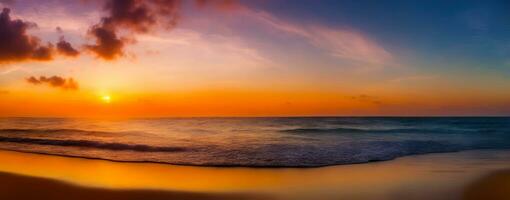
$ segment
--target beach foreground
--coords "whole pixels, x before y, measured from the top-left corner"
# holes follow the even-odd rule
[[[63,199],[86,200],[92,199],[99,200],[110,200],[114,199],[131,200],[143,199],[160,200],[176,199],[183,200],[213,200],[217,199],[226,200],[261,199],[268,199],[261,196],[263,195],[233,194],[213,194],[186,192],[176,192],[160,190],[116,190],[100,188],[81,187],[50,179],[30,177],[4,173],[0,173],[0,199]]]
[[[422,155],[405,157],[390,161],[316,168],[226,168],[182,166],[148,163],[125,163],[88,159],[64,157],[7,151],[0,151],[0,172],[0,199],[80,199],[172,199],[316,199],[319,195],[321,199],[446,199],[478,199],[482,197],[497,199],[502,198],[509,185],[510,176],[508,171],[500,171],[509,167],[510,159],[510,151],[484,150]]]

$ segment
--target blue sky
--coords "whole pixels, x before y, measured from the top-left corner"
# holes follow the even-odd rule
[[[419,54],[423,60],[438,59],[456,63],[460,62],[464,64],[480,64],[492,68],[498,68],[503,71],[507,71],[510,53],[510,2],[506,1],[344,1],[328,0],[317,3],[307,0],[287,1],[277,0],[272,2],[265,1],[257,2],[255,6],[268,10],[275,15],[305,24],[318,23],[333,27],[347,27],[355,29],[369,35],[382,43],[388,48],[403,51],[410,50]]]

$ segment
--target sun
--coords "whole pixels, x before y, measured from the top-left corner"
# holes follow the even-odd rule
[[[103,95],[101,98],[103,102],[108,103],[112,102],[111,101],[111,97],[108,95]]]

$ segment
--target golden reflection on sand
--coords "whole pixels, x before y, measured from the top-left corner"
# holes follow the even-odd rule
[[[160,189],[178,191],[222,192],[262,192],[294,195],[305,198],[307,194],[317,194],[334,196],[340,193],[352,196],[377,196],[400,195],[417,188],[424,187],[431,190],[444,190],[463,185],[469,177],[476,178],[479,174],[472,172],[480,172],[490,169],[499,169],[507,166],[504,161],[489,163],[475,163],[461,159],[453,160],[446,154],[437,154],[402,158],[393,161],[385,162],[302,169],[272,168],[227,168],[182,166],[148,163],[124,163],[99,160],[73,158],[4,151],[0,151],[0,171],[38,177],[56,179],[79,185],[105,188],[122,189]],[[469,158],[469,154],[458,153],[460,158]]]

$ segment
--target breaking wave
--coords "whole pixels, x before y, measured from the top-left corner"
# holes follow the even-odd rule
[[[97,149],[112,150],[119,151],[126,150],[142,152],[177,152],[186,151],[186,148],[178,147],[168,147],[154,146],[139,144],[133,144],[113,143],[93,141],[81,140],[61,140],[49,139],[27,138],[5,137],[0,136],[0,142],[6,142],[27,144],[46,145],[53,146],[76,147],[96,148]]]

